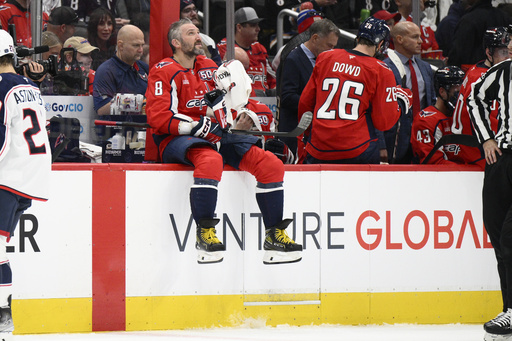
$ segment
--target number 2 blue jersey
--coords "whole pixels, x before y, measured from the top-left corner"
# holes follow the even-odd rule
[[[48,185],[51,168],[51,153],[46,130],[46,114],[44,101],[39,90],[35,84],[25,77],[12,73],[1,73],[0,78],[0,188],[28,198],[43,201],[47,200]]]

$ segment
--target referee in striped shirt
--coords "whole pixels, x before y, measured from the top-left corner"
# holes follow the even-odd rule
[[[467,101],[468,110],[477,136],[483,148],[486,160],[485,175],[482,194],[484,224],[494,249],[497,260],[503,301],[503,311],[499,313],[497,317],[484,324],[484,329],[486,333],[484,340],[494,340],[494,335],[512,335],[511,321],[512,317],[512,174],[512,86],[512,60],[505,60],[489,69],[487,73],[475,84]],[[491,129],[489,117],[494,99],[499,103],[498,130],[496,134]]]

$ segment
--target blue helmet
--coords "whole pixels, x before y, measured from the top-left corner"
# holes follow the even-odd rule
[[[376,46],[382,41],[385,41],[379,52],[384,52],[389,45],[390,35],[390,30],[385,21],[383,20],[372,17],[368,17],[360,26],[357,36],[358,39],[361,38],[365,39],[371,42]]]

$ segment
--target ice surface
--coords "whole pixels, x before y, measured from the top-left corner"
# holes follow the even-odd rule
[[[459,324],[441,325],[420,325],[401,324],[397,325],[361,326],[348,326],[330,325],[297,327],[293,326],[261,327],[255,326],[251,327],[202,329],[163,331],[113,332],[74,334],[49,334],[27,335],[14,335],[12,341],[128,341],[134,340],[161,341],[169,340],[178,341],[261,341],[355,341],[363,340],[394,341],[482,341],[484,333],[482,325],[463,325]]]

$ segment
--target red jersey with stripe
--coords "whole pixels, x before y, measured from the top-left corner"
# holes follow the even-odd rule
[[[413,120],[411,132],[411,143],[414,155],[422,162],[431,151],[436,143],[445,135],[450,135],[452,120],[434,106],[429,106],[420,112]],[[452,155],[457,155],[459,151],[459,145],[445,145],[437,150],[427,164],[455,164],[450,160]]]
[[[264,91],[268,89],[274,89],[276,86],[275,74],[272,69],[268,61],[268,54],[266,48],[258,42],[254,42],[249,49],[244,49],[248,54],[250,61],[250,66],[246,71],[252,82],[252,91],[250,96],[252,97],[256,96],[255,90],[259,90]],[[226,38],[223,38],[217,45],[221,57],[223,60],[227,49]],[[235,46],[242,47],[235,43]]]
[[[489,68],[482,61],[469,69],[461,87],[453,117],[452,133],[459,134],[474,135],[473,128],[467,108],[466,102],[471,93],[471,86],[485,74]],[[460,152],[457,159],[459,162],[467,164],[477,164],[481,169],[485,169],[485,159],[479,148],[460,145]],[[491,129],[495,132],[497,132],[498,126],[498,105],[497,101],[494,101],[490,116],[490,123]]]
[[[9,24],[14,24],[16,29],[16,45],[23,45],[27,47],[32,47],[31,26],[31,19],[30,12],[22,7],[14,1],[8,1],[0,5],[0,22],[4,30],[8,31]],[[43,27],[48,21],[48,14],[43,12]]]
[[[275,121],[272,112],[267,105],[258,101],[251,99],[249,99],[246,107],[256,113],[258,117],[259,122],[261,126],[261,131],[272,131],[272,132],[276,131]],[[267,136],[270,137],[272,136]]]
[[[185,68],[172,58],[166,58],[154,65],[149,74],[146,95],[146,107],[147,121],[153,129],[153,133],[157,135],[156,140],[161,154],[171,139],[179,135],[178,130],[178,122],[190,119],[198,121],[201,116],[206,116],[207,105],[204,100],[204,94],[216,88],[213,79],[213,74],[217,67],[216,63],[202,55],[196,57],[193,69]]]
[[[336,160],[356,157],[366,150],[370,142],[377,140],[375,128],[384,131],[393,127],[400,117],[400,109],[395,96],[396,83],[392,70],[384,63],[377,59],[353,50],[346,50],[337,49],[324,52],[319,55],[311,76],[301,96],[299,104],[299,114],[308,111],[313,112],[313,119],[310,129],[309,140],[306,146],[306,151],[315,158],[323,160]]]

